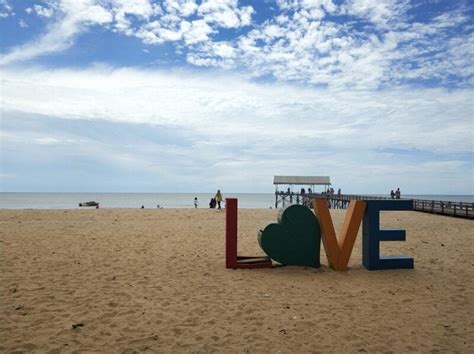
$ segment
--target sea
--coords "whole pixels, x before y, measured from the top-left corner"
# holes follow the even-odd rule
[[[210,199],[214,196],[214,193],[37,193],[15,192],[2,192],[0,195],[0,209],[82,209],[78,204],[90,201],[94,201],[100,203],[100,208],[152,208],[194,208],[194,198],[198,198],[199,208],[209,208]],[[275,193],[223,193],[223,198],[238,198],[238,208],[273,208],[275,204]],[[404,198],[474,203],[474,195],[403,195]]]

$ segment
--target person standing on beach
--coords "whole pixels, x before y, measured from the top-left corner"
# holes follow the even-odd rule
[[[215,208],[216,206],[216,202],[215,198],[211,198],[209,205],[210,208]]]
[[[216,200],[218,207],[218,209],[221,209],[221,203],[223,199],[221,193],[219,189],[216,194],[214,199]]]
[[[197,208],[199,204],[198,199],[196,196],[194,199],[194,207]]]

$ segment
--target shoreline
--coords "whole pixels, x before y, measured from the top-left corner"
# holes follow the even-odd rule
[[[214,196],[212,193],[31,193],[19,192],[15,193],[3,192],[0,195],[0,210],[47,209],[79,209],[79,203],[90,201],[95,201],[99,203],[101,208],[123,208],[130,209],[139,208],[143,205],[149,209],[156,209],[158,205],[167,208],[194,208],[194,197],[198,197],[199,204],[199,208],[208,209],[210,199]],[[264,209],[275,208],[275,193],[224,193],[224,198],[238,198],[239,208],[248,209]],[[474,203],[474,195],[468,195],[461,196],[421,195],[415,196],[403,195],[401,197],[410,197],[411,199],[442,200],[453,202]]]

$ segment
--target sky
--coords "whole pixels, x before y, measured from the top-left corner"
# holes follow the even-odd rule
[[[220,189],[224,192],[274,192],[273,175],[330,176],[334,188],[346,193],[386,193],[398,187],[406,194],[474,194],[474,3],[469,0],[241,0],[0,0],[0,192],[211,192]]]

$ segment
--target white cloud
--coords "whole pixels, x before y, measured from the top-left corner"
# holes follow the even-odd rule
[[[20,19],[18,23],[18,25],[22,28],[27,28],[29,27],[27,23],[22,19]]]
[[[277,3],[280,9],[287,11],[290,10],[295,10],[297,11],[302,9],[308,11],[323,9],[328,12],[335,12],[337,8],[335,4],[334,4],[332,0],[277,0]]]
[[[202,16],[207,23],[214,23],[225,28],[235,28],[248,25],[251,23],[251,16],[253,12],[253,8],[250,6],[246,6],[239,9],[237,0],[203,0],[198,9],[198,13]]]
[[[194,0],[165,0],[164,2],[164,6],[167,12],[176,14],[177,16],[182,17],[188,17],[192,15],[197,11],[198,7],[198,6]]]
[[[166,0],[161,5],[153,4],[147,0],[135,0],[131,2],[123,0],[114,0],[111,4],[111,10],[115,15],[115,21],[113,25],[116,30],[130,36],[135,36],[141,39],[147,44],[161,44],[165,42],[175,42],[182,41],[188,46],[210,41],[210,36],[218,32],[218,28],[235,28],[250,24],[253,9],[249,7],[238,8],[237,1],[204,1],[199,5],[193,0]],[[142,20],[133,27],[129,17],[130,15],[137,16]]]
[[[186,29],[183,36],[186,44],[190,45],[209,40],[209,35],[215,31],[209,26],[207,22],[203,20],[196,20],[191,22],[190,26],[186,26]],[[186,24],[188,22],[182,22]]]
[[[415,90],[406,88],[383,91],[355,91],[308,89],[284,85],[257,85],[234,77],[197,75],[188,72],[169,74],[163,72],[124,69],[107,71],[96,70],[76,71],[3,71],[3,109],[21,111],[74,119],[95,119],[188,127],[204,133],[219,128],[218,134],[229,136],[245,133],[259,138],[263,135],[276,142],[280,134],[295,133],[323,139],[326,144],[343,146],[352,144],[375,149],[393,145],[408,149],[416,148],[444,152],[466,152],[466,148],[472,144],[471,137],[472,90],[462,90],[451,92],[438,89]],[[360,141],[360,133],[372,137],[366,141]],[[265,127],[265,132],[254,128],[260,124]],[[337,136],[345,136],[344,141],[338,141]],[[451,120],[456,123],[445,126]]]
[[[143,39],[146,44],[161,44],[168,41],[173,42],[183,41],[186,46],[193,46],[198,44],[211,42],[211,36],[219,31],[220,28],[236,28],[249,25],[251,23],[252,7],[238,7],[238,2],[233,0],[205,1],[201,2],[199,6],[195,1],[187,0],[173,1],[169,0],[164,2],[162,7],[163,11],[159,13],[155,13],[155,17],[149,21],[145,21],[140,27],[134,30],[128,24],[122,28],[119,25],[120,30],[125,31],[129,35],[134,35]]]
[[[224,73],[198,74],[191,72],[169,72],[128,69],[46,70],[34,69],[22,71],[3,69],[0,73],[3,79],[3,114],[33,114],[65,120],[102,121],[111,124],[127,124],[151,126],[178,131],[187,136],[188,144],[181,146],[182,137],[176,137],[176,146],[166,145],[138,146],[129,151],[123,145],[123,135],[116,142],[90,141],[77,130],[74,137],[40,133],[28,139],[47,146],[66,143],[84,150],[84,144],[76,145],[74,141],[87,141],[86,145],[105,161],[145,173],[158,173],[165,168],[170,175],[179,175],[183,170],[204,181],[225,181],[227,189],[248,186],[248,180],[255,181],[256,190],[268,190],[273,174],[329,174],[338,183],[366,193],[369,184],[377,191],[383,191],[385,183],[398,183],[403,186],[428,191],[424,181],[435,183],[442,175],[448,182],[447,187],[460,191],[468,189],[473,164],[458,156],[468,156],[473,150],[472,132],[473,90],[416,89],[404,88],[376,91],[304,88],[282,84],[257,84]],[[408,151],[405,155],[397,155],[392,150]],[[195,156],[193,163],[186,156]]]
[[[0,0],[0,18],[6,18],[10,16],[14,16],[15,15],[13,6],[11,4],[9,0]]]
[[[129,36],[134,36],[141,39],[144,43],[157,45],[167,42],[181,42],[190,47],[207,42],[211,43],[211,36],[218,32],[220,28],[237,28],[250,25],[253,8],[249,6],[239,7],[238,2],[233,0],[203,1],[198,5],[195,0],[168,0],[158,3],[147,0],[59,0],[49,3],[49,7],[38,5],[24,9],[28,13],[34,13],[51,21],[46,33],[33,41],[14,48],[7,53],[0,57],[0,65],[5,65],[21,61],[33,59],[38,56],[62,51],[70,47],[74,42],[75,38],[91,26],[102,25]],[[217,55],[222,54],[222,50],[216,50]],[[223,47],[221,44],[214,47]]]
[[[34,5],[33,8],[34,12],[39,16],[48,18],[52,16],[53,16],[55,10],[51,7],[52,8],[47,8],[43,6],[39,5]]]
[[[197,56],[196,53],[188,53],[187,58],[188,62],[198,66],[218,66],[225,69],[232,68],[235,64],[234,58],[236,57],[236,50],[230,43],[226,42],[208,42],[200,46],[200,52]]]
[[[409,0],[385,0],[381,1],[377,0],[351,0],[343,7],[342,11],[345,11],[347,14],[364,18],[376,25],[385,27],[389,24],[393,24],[397,25],[397,22],[403,21],[403,17],[409,7]]]
[[[115,26],[116,29],[130,35],[133,33],[130,20],[127,16],[135,16],[140,18],[144,20],[148,20],[155,12],[160,13],[161,9],[158,5],[154,6],[147,0],[113,0],[112,9],[113,14],[114,12]]]
[[[443,85],[451,85],[456,82],[458,86],[464,86],[473,81],[471,53],[472,36],[467,27],[461,27],[469,18],[462,9],[439,15],[423,23],[410,22],[406,13],[411,6],[406,0],[390,0],[381,2],[373,0],[352,0],[339,6],[330,1],[316,1],[290,0],[277,2],[282,12],[235,40],[226,44],[232,46],[236,60],[230,61],[215,51],[215,43],[194,47],[188,55],[188,61],[195,65],[243,69],[254,77],[270,75],[281,81],[294,80],[312,84],[365,89],[396,85],[414,80],[436,80]],[[349,16],[353,21],[335,21],[327,18],[327,14],[334,16]],[[373,25],[363,30],[359,27],[361,17]]]
[[[62,15],[60,19],[50,25],[48,31],[43,35],[37,39],[29,43],[13,48],[10,52],[0,56],[0,65],[6,65],[12,63],[31,59],[41,55],[62,51],[69,47],[73,44],[75,37],[89,26],[109,23],[112,19],[111,14],[101,6],[95,4],[93,0],[82,0],[78,1],[72,0],[63,0],[58,6],[58,12]]]
[[[56,138],[50,137],[42,137],[34,140],[34,142],[40,145],[56,145],[60,143],[61,141],[61,140]]]
[[[167,0],[159,3],[148,0],[62,0],[49,5],[59,15],[49,18],[51,22],[45,35],[34,41],[13,49],[0,57],[0,66],[67,49],[72,45],[76,37],[91,26],[100,25],[129,36],[135,36],[148,45],[161,45],[169,41],[175,45],[177,53],[183,53],[191,65],[234,69],[251,77],[272,77],[280,81],[297,81],[307,84],[366,89],[395,86],[421,80],[434,81],[443,86],[467,87],[474,81],[472,60],[473,38],[468,25],[469,16],[462,6],[450,12],[433,15],[422,22],[415,22],[406,14],[413,4],[405,0],[351,0],[341,3],[330,0],[277,0],[280,13],[260,24],[252,23],[253,7],[241,6],[237,0],[196,1],[192,0]],[[235,31],[234,36],[218,39],[217,34],[222,30],[236,29],[246,26],[248,30]]]

